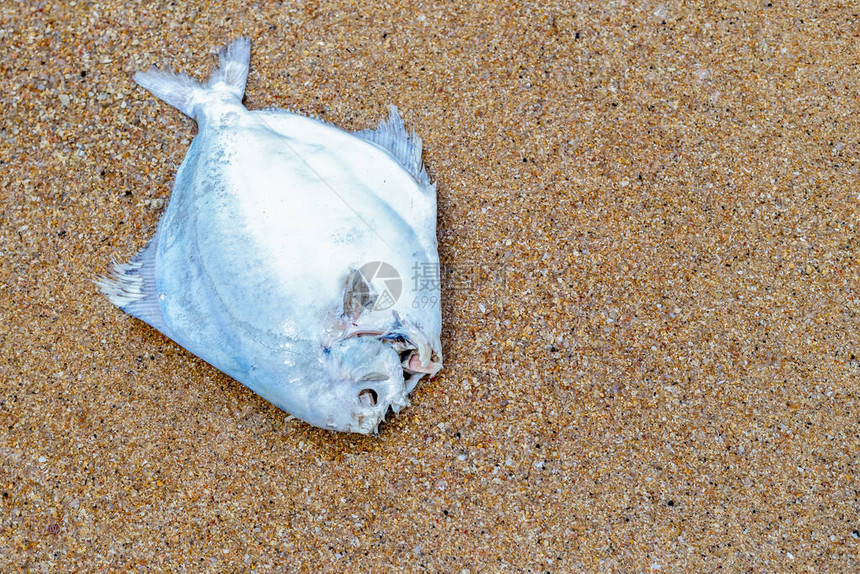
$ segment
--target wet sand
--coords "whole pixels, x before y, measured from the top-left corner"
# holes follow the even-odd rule
[[[276,6],[261,4],[108,2],[6,3],[0,10],[0,318],[0,571],[128,571],[132,570],[366,572],[782,571],[847,572],[859,569],[860,273],[858,262],[860,91],[857,5],[830,3],[802,9],[779,2],[712,3],[705,7],[629,2],[510,6],[396,2],[374,9],[348,2]],[[132,72],[160,63],[202,78],[214,64],[216,48],[244,33],[254,40],[246,106],[292,108],[351,130],[373,127],[394,103],[425,142],[425,162],[438,185],[440,254],[447,274],[443,292],[445,370],[416,389],[412,405],[370,438],[329,433],[294,420],[98,295],[92,281],[113,259],[128,260],[150,239],[196,126],[131,83]]]

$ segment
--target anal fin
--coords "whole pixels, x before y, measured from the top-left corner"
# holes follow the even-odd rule
[[[167,335],[166,326],[159,304],[156,282],[156,255],[158,240],[157,235],[142,251],[129,262],[124,264],[114,262],[109,276],[99,277],[96,283],[103,294],[115,305],[125,312],[147,323]]]

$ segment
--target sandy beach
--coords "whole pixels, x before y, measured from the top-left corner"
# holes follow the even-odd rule
[[[860,567],[860,73],[860,9],[856,3],[713,2],[706,5],[644,2],[446,3],[107,2],[5,2],[0,13],[0,572],[208,571],[213,572],[856,572]],[[197,125],[132,83],[132,74],[157,63],[204,79],[215,64],[217,49],[242,34],[253,40],[245,104],[250,109],[277,107],[319,117],[349,131],[375,127],[394,103],[425,144],[425,162],[438,190],[438,238],[442,267],[444,370],[415,389],[410,406],[369,437],[326,432],[293,419],[148,326],[110,305],[92,282],[113,260],[128,261],[153,234]]]

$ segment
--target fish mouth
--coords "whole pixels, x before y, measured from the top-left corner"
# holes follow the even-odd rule
[[[391,331],[364,329],[357,329],[345,334],[344,339],[366,336],[375,337],[384,342],[388,343],[399,354],[406,384],[407,394],[411,392],[418,381],[425,375],[434,376],[442,367],[441,357],[430,347],[429,342],[421,344],[415,344],[408,335],[397,331]]]
[[[385,344],[397,353],[402,371],[403,386],[401,391],[385,397],[389,404],[375,404],[381,397],[371,386],[373,381],[369,380],[368,388],[359,391],[359,401],[364,402],[363,406],[374,408],[372,414],[356,415],[348,428],[349,432],[378,435],[380,424],[384,424],[391,414],[395,414],[410,405],[409,395],[423,377],[435,375],[442,367],[441,358],[420,330],[406,326],[401,330],[404,325],[398,321],[394,328],[388,330],[352,325],[352,329],[344,329],[340,341],[363,337],[374,338]]]

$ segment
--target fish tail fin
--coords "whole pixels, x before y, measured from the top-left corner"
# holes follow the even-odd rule
[[[219,51],[219,65],[213,73],[207,85],[209,89],[224,89],[233,92],[240,101],[244,94],[249,67],[250,55],[250,40],[246,37],[240,37]]]
[[[232,93],[240,102],[244,94],[250,59],[250,40],[245,37],[240,37],[219,51],[219,65],[214,71],[206,84],[202,84],[183,73],[175,73],[170,70],[161,70],[154,66],[146,71],[136,73],[134,77],[135,82],[163,101],[176,108],[190,117],[195,118],[194,106],[208,93],[214,91]]]

